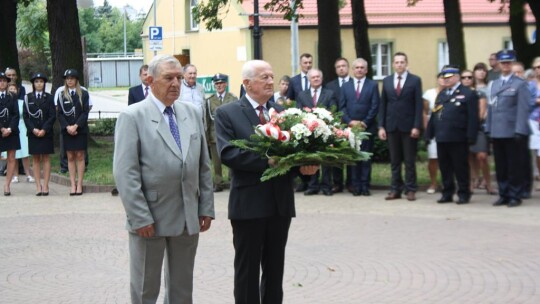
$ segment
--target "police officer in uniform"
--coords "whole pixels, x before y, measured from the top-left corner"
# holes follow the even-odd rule
[[[515,52],[511,50],[502,50],[497,53],[497,59],[500,66],[501,76],[492,83],[486,123],[486,131],[492,139],[497,181],[499,189],[499,199],[492,205],[497,206],[507,205],[509,207],[515,207],[520,205],[523,194],[526,190],[527,171],[528,153],[528,136],[530,132],[528,122],[531,94],[528,88],[527,82],[512,73],[512,64],[516,59]]]
[[[231,93],[226,91],[228,84],[228,75],[219,73],[214,75],[212,79],[216,91],[217,92],[206,100],[206,120],[208,125],[207,132],[207,138],[210,149],[214,172],[214,192],[219,192],[223,190],[223,178],[221,166],[221,162],[216,145],[215,123],[214,125],[215,112],[218,107],[225,104],[239,100],[238,98]]]
[[[470,201],[471,193],[469,186],[470,178],[470,173],[468,161],[469,145],[476,141],[478,126],[478,95],[468,88],[461,85],[460,80],[460,69],[456,66],[449,65],[442,68],[441,74],[444,79],[444,89],[438,94],[426,132],[427,141],[436,137],[439,166],[443,184],[442,197],[436,202],[441,203],[453,202],[453,196],[456,190],[454,179],[455,178],[458,186],[457,193],[458,197],[457,204],[466,204]]]

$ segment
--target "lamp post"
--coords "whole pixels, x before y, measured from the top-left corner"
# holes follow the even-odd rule
[[[259,2],[258,0],[254,0],[254,15],[253,13],[254,19],[253,35],[254,49],[254,59],[262,59],[261,48],[261,35],[262,37],[261,31],[259,25]]]

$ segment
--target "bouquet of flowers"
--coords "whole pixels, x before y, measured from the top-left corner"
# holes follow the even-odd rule
[[[348,128],[341,124],[341,119],[324,108],[305,109],[289,108],[279,113],[272,108],[269,112],[269,123],[255,126],[255,134],[251,136],[250,140],[234,140],[230,143],[242,149],[254,152],[266,157],[276,160],[276,165],[265,170],[260,181],[265,181],[277,176],[286,174],[292,167],[306,165],[338,166],[345,164],[353,164],[358,161],[367,160],[372,154],[360,150],[362,140],[369,135],[360,128]]]

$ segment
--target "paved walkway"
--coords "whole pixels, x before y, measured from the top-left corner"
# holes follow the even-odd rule
[[[461,206],[454,204],[437,205],[434,201],[437,197],[419,193],[417,201],[384,201],[384,191],[375,191],[373,196],[369,198],[341,194],[331,197],[297,195],[297,217],[291,226],[284,285],[286,303],[298,304],[359,303],[540,303],[540,192],[536,193],[519,208],[491,207],[494,197],[483,194],[474,195],[472,204]],[[127,234],[124,229],[124,212],[119,198],[106,193],[92,193],[77,197],[68,196],[69,188],[52,183],[49,197],[34,197],[34,186],[26,183],[12,184],[12,196],[0,199],[0,303],[129,303]],[[194,303],[233,303],[233,253],[231,229],[226,217],[227,191],[215,195],[217,216],[210,231],[201,236],[196,264]],[[0,177],[0,185],[4,184],[4,177]]]

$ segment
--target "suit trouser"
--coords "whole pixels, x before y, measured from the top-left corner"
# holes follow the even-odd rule
[[[513,138],[503,138],[499,139],[493,139],[493,148],[496,171],[496,175],[499,191],[499,196],[508,199],[521,200],[521,198],[526,186],[527,170],[526,168],[529,158],[524,158],[525,152],[528,148],[526,139],[517,140]]]
[[[343,176],[344,172],[342,171],[344,171],[343,167],[345,167],[346,171],[346,175],[345,186],[347,186],[348,187],[351,183],[351,179],[352,174],[351,169],[352,166],[340,166],[338,167],[333,167],[332,170],[333,185],[338,187],[343,188],[344,184]]]
[[[222,165],[219,153],[218,152],[216,143],[210,143],[210,152],[212,160],[214,173],[214,185],[218,186],[222,186],[223,182]]]
[[[189,236],[186,229],[182,235],[174,237],[161,237],[143,238],[134,233],[129,233],[130,265],[130,278],[131,302],[139,304],[156,303],[160,289],[162,264],[165,256],[165,303],[192,303],[193,277],[194,261],[199,238],[199,234]]]
[[[408,192],[417,192],[416,160],[417,152],[417,144],[418,140],[410,137],[410,132],[388,132],[387,136],[389,151],[391,162],[391,170],[392,174],[391,187],[392,191],[397,193]],[[401,171],[402,163],[405,163],[405,184],[403,181]]]
[[[456,179],[458,187],[457,193],[459,198],[468,200],[470,197],[470,172],[468,160],[469,146],[467,142],[437,142],[437,154],[439,167],[441,174],[443,186],[442,195],[445,198],[452,198],[453,194],[456,192],[454,178]]]
[[[285,255],[285,250],[291,218],[275,216],[265,218],[246,220],[231,220],[233,232],[233,243],[235,250],[234,266],[235,270],[234,281],[234,295],[236,304],[268,304],[283,303],[283,279]],[[259,287],[259,274],[262,267],[262,275]]]
[[[369,190],[370,186],[372,166],[371,157],[369,160],[357,162],[356,165],[351,167],[352,175],[352,185],[355,190],[359,192]],[[362,141],[361,150],[365,152],[373,152],[374,140],[371,134],[368,139]]]
[[[322,190],[331,190],[332,186],[330,180],[332,167],[326,166],[321,166],[321,169],[317,171],[317,173],[311,176],[308,185],[308,189],[317,190],[317,191]],[[321,176],[320,181],[319,180],[319,176]]]

